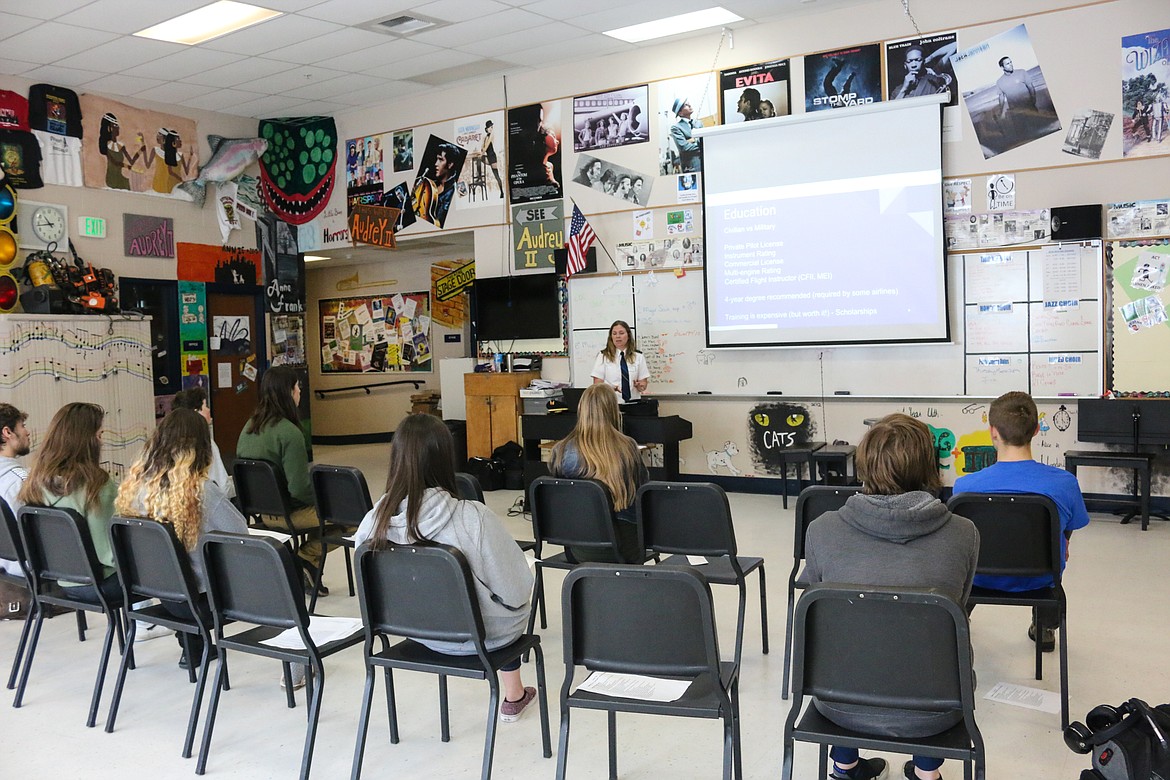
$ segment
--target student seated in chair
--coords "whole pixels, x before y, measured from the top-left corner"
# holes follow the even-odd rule
[[[372,539],[375,545],[440,543],[452,546],[463,552],[472,573],[485,632],[485,646],[489,651],[514,643],[525,631],[534,577],[526,559],[497,516],[481,502],[459,499],[454,469],[454,442],[445,424],[436,416],[412,413],[401,422],[395,432],[391,449],[386,491],[353,534],[357,545]],[[523,686],[518,658],[512,666],[501,668],[504,697],[498,716],[502,722],[515,722],[536,696],[536,688]],[[475,654],[472,644],[419,640],[433,651],[454,655]],[[417,593],[417,599],[428,599],[428,593]]]
[[[1039,431],[1038,410],[1033,399],[1026,392],[1014,391],[1000,396],[991,405],[988,416],[991,438],[997,454],[997,462],[989,467],[956,479],[954,493],[1031,493],[1049,496],[1058,507],[1063,535],[1062,548],[1063,558],[1067,561],[1069,540],[1073,531],[1085,527],[1090,521],[1076,477],[1063,469],[1034,461],[1030,443]],[[988,575],[978,575],[973,583],[978,587],[1012,592],[1026,591],[1053,586],[1052,577],[1046,576],[1028,578]],[[1041,647],[1046,653],[1055,649],[1055,628],[1060,624],[1057,608],[1038,608],[1033,610],[1033,620],[1028,632],[1029,639],[1034,641],[1037,625],[1041,630]]]
[[[806,540],[806,566],[801,578],[811,584],[826,582],[866,585],[938,588],[961,605],[967,601],[978,556],[978,534],[971,521],[952,514],[935,495],[940,486],[937,457],[931,433],[925,424],[904,414],[891,414],[871,426],[857,447],[856,461],[864,492],[849,497],[842,509],[826,513],[809,525]],[[910,738],[924,737],[942,733],[962,720],[962,711],[927,713],[814,701],[819,712],[834,723],[859,733]],[[833,747],[830,753],[834,765],[829,777],[839,780],[872,780],[886,777],[888,767],[882,758],[860,759],[856,748]],[[937,780],[942,759],[915,756],[902,767],[904,779]],[[856,641],[846,626],[840,626],[840,641]]]

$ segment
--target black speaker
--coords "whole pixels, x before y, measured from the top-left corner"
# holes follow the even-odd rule
[[[566,276],[566,271],[568,259],[568,251],[566,247],[554,250],[555,271],[558,276]],[[586,257],[586,264],[584,269],[577,273],[595,273],[597,269],[596,247],[591,247],[587,250]]]
[[[38,287],[34,287],[21,294],[20,299],[22,308],[25,313],[48,314],[61,314],[70,313],[71,309],[62,291],[57,288],[45,285]]]
[[[1063,241],[1096,238],[1102,237],[1103,213],[1101,204],[1058,207],[1051,208],[1051,237],[1053,241]]]

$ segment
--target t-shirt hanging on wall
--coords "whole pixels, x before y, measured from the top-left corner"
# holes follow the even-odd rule
[[[35,189],[43,186],[40,170],[41,154],[36,138],[31,133],[11,130],[0,130],[0,165],[8,182],[14,187],[20,189]]]
[[[39,145],[41,156],[41,175],[45,184],[79,187],[83,186],[83,177],[81,163],[81,138],[57,135],[38,130],[32,131]]]
[[[56,134],[82,138],[82,116],[77,94],[73,90],[48,84],[37,84],[30,87],[28,100],[29,104],[28,116],[30,128]]]
[[[30,129],[28,122],[28,101],[23,95],[9,90],[0,90],[0,128],[26,131]]]

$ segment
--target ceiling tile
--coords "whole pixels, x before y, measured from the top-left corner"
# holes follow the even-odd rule
[[[47,64],[100,45],[116,38],[116,34],[52,22],[46,22],[3,40],[3,48],[5,55],[14,59]],[[38,5],[39,0],[27,4],[33,6]]]
[[[482,58],[475,55],[452,50],[440,50],[433,53],[425,54],[400,62],[393,63],[366,70],[367,74],[394,79],[405,79],[415,75],[468,63]]]
[[[220,111],[226,113],[236,113],[233,108],[266,96],[258,93],[227,89],[223,89],[182,101],[180,104],[194,108],[212,111]]]
[[[39,67],[37,64],[0,57],[0,74],[4,74],[16,76],[33,69]]]
[[[335,96],[334,100],[352,106],[363,106],[380,105],[394,99],[430,88],[413,82],[399,81],[383,81],[380,85],[358,90],[351,91]]]
[[[546,65],[550,62],[565,62],[601,56],[617,51],[632,50],[635,46],[624,42],[598,36],[589,36],[529,49],[521,49],[509,54],[500,55],[500,59],[535,68]]]
[[[164,103],[177,104],[190,99],[207,94],[217,87],[194,84],[190,84],[170,81],[156,87],[144,90],[136,96],[145,99]]]
[[[306,41],[310,41],[341,29],[341,25],[329,22],[296,15],[286,15],[266,21],[227,35],[208,41],[200,46],[210,49],[248,55],[256,55],[287,47],[294,47]]]
[[[657,20],[672,16],[709,8],[713,5],[712,0],[642,0],[638,3],[608,9],[594,11],[590,13],[573,17],[572,23],[583,28],[599,32]]]
[[[255,100],[233,106],[229,113],[242,116],[265,117],[303,115],[300,110],[308,101],[298,99],[290,99],[284,96],[275,95],[262,97]]]
[[[175,80],[187,79],[197,74],[236,62],[245,58],[240,55],[208,50],[201,47],[189,47],[177,53],[134,68],[124,70],[126,74]]]
[[[355,25],[409,11],[415,4],[407,0],[393,0],[389,3],[384,0],[327,0],[300,12],[301,15],[333,22],[344,25]]]
[[[208,0],[167,0],[163,2],[145,3],[140,0],[101,0],[84,6],[73,12],[62,15],[57,21],[78,26],[125,34],[131,34],[208,4]]]
[[[348,74],[339,78],[319,81],[283,91],[283,95],[311,100],[331,100],[349,103],[341,97],[351,91],[372,87],[385,83],[386,79],[363,74]]]
[[[507,34],[520,30],[530,29],[547,23],[546,19],[519,9],[508,9],[491,16],[464,22],[430,31],[424,31],[412,36],[412,39],[445,47],[455,47],[482,40],[491,36]]]
[[[315,5],[319,4],[321,0],[254,0],[254,4],[260,5],[266,8],[279,11],[286,13],[293,13],[298,12]]]
[[[244,83],[255,82],[272,75],[283,72],[295,66],[288,63],[260,57],[251,57],[238,60],[229,64],[195,73],[181,80],[186,83],[219,87],[234,87]]]
[[[9,13],[0,12],[0,40],[8,38],[36,26],[41,23],[41,20]]]
[[[74,11],[89,4],[92,0],[32,0],[20,3],[20,13],[29,16],[44,20],[55,19],[60,16]]]
[[[287,70],[266,77],[257,81],[238,85],[239,89],[270,94],[279,94],[315,83],[334,80],[346,74],[341,72],[318,68],[314,66],[302,66],[290,65]]]
[[[449,22],[459,22],[479,18],[508,10],[509,6],[490,0],[434,0],[425,4],[414,6],[410,12]]]
[[[348,110],[348,106],[342,104],[329,101],[313,101],[296,105],[296,114],[283,113],[275,114],[271,112],[263,116],[327,116],[332,117],[344,111]]]
[[[571,24],[575,24],[575,18],[582,10],[582,0],[538,0],[530,4],[523,6],[524,10]],[[629,4],[628,0],[589,0],[588,9],[592,12],[602,11],[614,8],[625,8]]]
[[[398,62],[422,55],[442,51],[438,47],[407,39],[390,38],[386,43],[358,52],[352,52],[315,63],[320,67],[324,67],[351,72],[363,72],[390,63]]]
[[[112,74],[90,81],[85,85],[86,91],[104,93],[114,95],[135,97],[142,91],[165,85],[165,81],[140,77],[128,76],[121,74]]]
[[[373,47],[385,44],[387,40],[386,36],[372,31],[355,28],[343,28],[312,39],[306,40],[296,45],[270,51],[267,56],[271,58],[285,60],[292,62],[312,64],[335,57],[342,52],[353,53]]]
[[[21,74],[22,78],[26,78],[36,82],[53,84],[74,89],[80,92],[84,91],[80,87],[89,82],[104,75],[98,72],[62,67],[54,65],[39,65]]]
[[[55,62],[59,65],[86,69],[119,72],[187,49],[184,45],[128,36],[124,36]]]
[[[509,34],[489,37],[457,47],[460,50],[486,57],[496,57],[534,46],[541,46],[582,37],[589,34],[579,29],[563,23],[552,23],[526,30],[522,30]]]

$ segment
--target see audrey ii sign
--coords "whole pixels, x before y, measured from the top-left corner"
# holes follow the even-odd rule
[[[360,242],[390,248],[396,248],[394,227],[401,211],[397,208],[367,205],[354,205],[349,218],[349,227],[350,237],[353,244]]]

